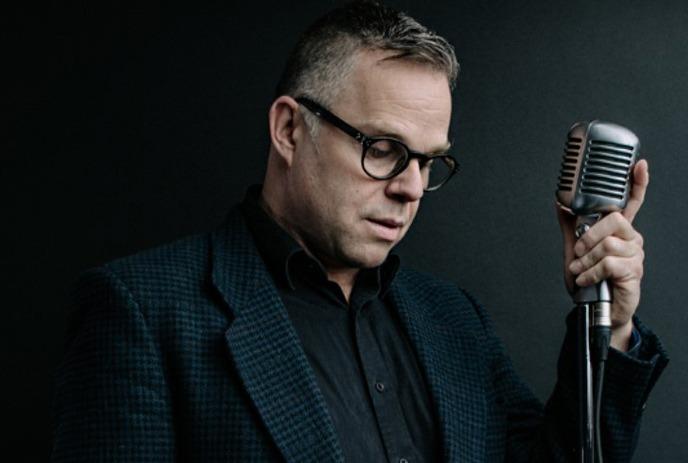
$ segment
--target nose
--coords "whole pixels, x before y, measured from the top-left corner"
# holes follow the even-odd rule
[[[386,190],[387,194],[398,200],[405,202],[411,202],[419,200],[423,196],[424,190],[423,180],[418,159],[412,159],[406,169],[398,175],[389,180]]]

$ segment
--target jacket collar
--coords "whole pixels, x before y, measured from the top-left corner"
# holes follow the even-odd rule
[[[286,461],[303,462],[343,462],[343,455],[338,443],[334,427],[312,371],[282,302],[256,249],[239,211],[235,208],[230,213],[225,226],[212,235],[213,266],[212,271],[213,282],[231,311],[234,319],[225,335],[226,342],[241,380],[269,432]]]

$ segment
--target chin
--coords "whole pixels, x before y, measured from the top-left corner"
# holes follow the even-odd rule
[[[372,268],[381,265],[386,259],[393,246],[389,244],[381,245],[378,244],[374,245],[361,246],[357,248],[355,252],[349,253],[348,257],[352,267],[363,268]]]

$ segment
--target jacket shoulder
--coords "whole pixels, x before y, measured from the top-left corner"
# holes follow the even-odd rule
[[[480,302],[464,289],[454,282],[442,279],[428,273],[410,269],[402,269],[395,280],[403,293],[417,304],[424,306],[430,310],[435,318],[442,320],[446,324],[454,326],[473,326],[481,331],[491,324],[489,317]]]
[[[424,272],[411,269],[401,269],[396,278],[401,288],[408,293],[416,297],[422,297],[430,302],[440,303],[449,299],[462,304],[472,306],[478,303],[464,290],[455,283],[439,278],[429,273]]]
[[[210,266],[210,233],[204,233],[184,238],[108,262],[100,268],[85,273],[98,273],[104,271],[120,282],[131,294],[134,299],[147,305],[156,302],[173,301],[178,304],[191,300],[197,300],[207,280]]]

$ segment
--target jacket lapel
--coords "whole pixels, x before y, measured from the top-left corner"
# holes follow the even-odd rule
[[[338,443],[334,427],[312,371],[286,310],[258,253],[239,211],[235,208],[229,215],[226,226],[214,233],[212,238],[213,256],[212,280],[235,318],[224,336],[240,378],[267,428],[287,462],[343,462],[343,455]]]
[[[405,276],[400,272],[391,287],[390,295],[424,368],[433,400],[436,405],[440,425],[444,462],[483,462],[484,455],[486,419],[483,362],[475,336],[469,331],[458,326],[448,325],[441,313],[447,307],[433,304],[432,298],[409,289],[417,286],[413,281],[405,281]],[[425,287],[423,291],[429,293],[431,288]],[[450,310],[459,310],[456,306]]]

